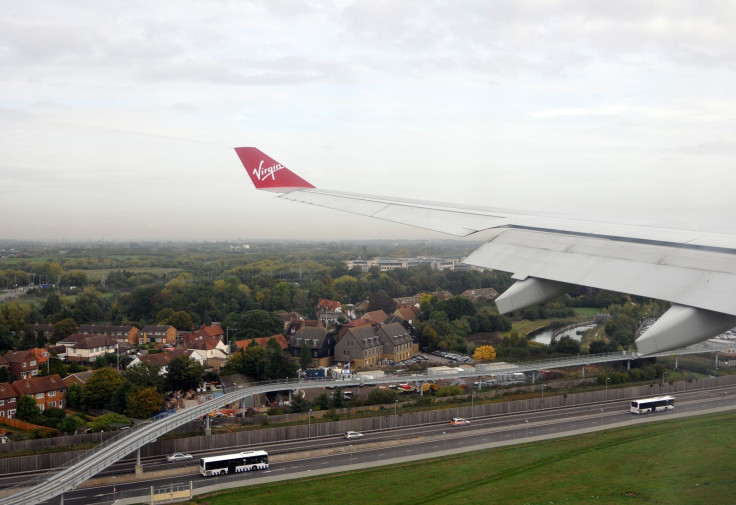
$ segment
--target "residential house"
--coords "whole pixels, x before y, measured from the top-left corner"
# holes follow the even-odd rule
[[[153,343],[162,345],[169,344],[173,345],[176,344],[177,329],[171,325],[145,325],[140,332],[140,339],[145,343]]]
[[[34,348],[29,351],[34,353],[37,359],[37,362],[39,366],[39,369],[42,369],[48,365],[48,361],[51,355],[48,349],[42,348]]]
[[[162,353],[148,354],[137,356],[136,355],[127,366],[127,368],[138,366],[142,363],[149,363],[160,367],[159,375],[167,375],[167,367],[170,360],[176,358],[172,358],[171,353],[164,352]],[[184,350],[178,350],[182,352]]]
[[[80,326],[78,333],[85,334],[105,335],[113,338],[117,341],[121,343],[125,342],[136,345],[145,343],[141,341],[140,331],[137,327],[129,325],[94,325],[84,324]]]
[[[344,333],[335,346],[334,355],[335,362],[345,364],[349,364],[354,368],[369,368],[377,365],[383,352],[382,345],[374,330],[373,326],[351,327]]]
[[[416,320],[420,313],[419,309],[413,305],[406,304],[402,304],[397,307],[393,314],[400,317],[411,325],[414,320]]]
[[[66,402],[65,398],[67,386],[58,374],[49,376],[37,377],[15,381],[11,385],[18,395],[19,398],[24,395],[32,396],[40,410],[44,410],[48,408],[65,408]]]
[[[420,294],[416,294],[416,295],[404,297],[393,298],[393,300],[397,306],[406,305],[419,305]]]
[[[341,303],[338,301],[326,299],[319,299],[318,303],[316,307],[316,312],[319,314],[323,312],[341,312]]]
[[[376,333],[382,345],[382,351],[381,358],[390,361],[401,361],[407,359],[413,355],[413,338],[407,329],[401,324],[397,322],[382,325],[376,329]]]
[[[5,360],[7,361],[11,375],[14,375],[20,379],[25,379],[37,376],[39,372],[38,362],[35,354],[26,350],[21,351],[8,351],[5,356]]]
[[[91,363],[98,357],[107,354],[115,354],[118,350],[117,348],[118,344],[116,339],[110,336],[103,334],[87,334],[75,333],[56,343],[65,346],[66,350],[66,362],[82,362]]]
[[[311,367],[326,367],[330,365],[334,356],[336,341],[335,334],[327,331],[324,327],[305,327],[299,329],[293,337],[288,341],[288,353],[293,357],[297,359],[301,356],[301,349],[305,345],[309,348],[312,359]]]
[[[50,324],[31,324],[28,329],[32,331],[37,335],[39,331],[43,332],[44,337],[49,341],[53,335],[54,331],[53,325],[49,323]]]
[[[225,360],[229,354],[229,350],[223,341],[216,337],[212,338],[204,338],[191,342],[187,347],[188,350],[195,350],[204,351],[206,359],[215,358]]]
[[[372,324],[376,325],[383,324],[388,317],[385,311],[381,310],[377,310],[375,311],[367,312],[360,318],[368,321]]]
[[[71,374],[63,378],[63,380],[67,387],[71,386],[73,384],[83,386],[89,378],[93,375],[94,371],[84,371]]]
[[[0,383],[0,417],[11,418],[15,418],[16,410],[17,406],[18,394],[12,386],[8,383]]]
[[[285,331],[285,335],[290,336],[295,335],[297,331],[301,328],[305,326],[310,327],[324,327],[323,323],[319,319],[313,320],[297,319],[290,322]]]
[[[223,341],[227,339],[226,331],[218,324],[213,324],[207,327],[203,324],[200,329],[190,332],[181,333],[182,345],[184,348],[188,348],[189,344],[194,341],[204,339],[213,338],[215,337]]]
[[[296,321],[304,320],[303,316],[297,312],[293,311],[291,312],[283,312],[279,313],[284,325],[284,334],[291,324]]]

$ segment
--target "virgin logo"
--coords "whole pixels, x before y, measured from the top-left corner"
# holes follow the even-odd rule
[[[272,180],[276,181],[275,180],[275,172],[279,171],[285,167],[278,163],[274,165],[267,167],[263,168],[263,160],[261,160],[258,168],[253,170],[253,175],[258,178],[259,181],[262,181],[266,179],[270,176]]]

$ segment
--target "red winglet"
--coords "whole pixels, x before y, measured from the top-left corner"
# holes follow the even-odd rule
[[[306,188],[314,188],[314,186],[291,171],[256,148],[250,147],[234,148],[256,188],[280,192],[284,192],[295,189]]]

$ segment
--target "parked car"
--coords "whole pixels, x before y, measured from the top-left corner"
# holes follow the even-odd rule
[[[172,462],[189,461],[193,459],[192,455],[187,453],[183,453],[177,452],[175,453],[169,454],[166,458],[167,463],[168,462]]]
[[[344,433],[344,438],[348,440],[354,439],[358,439],[363,438],[363,434],[359,432],[353,431],[348,431]]]
[[[466,419],[462,418],[452,418],[451,420],[451,424],[452,426],[456,426],[469,425],[470,423],[471,422]]]

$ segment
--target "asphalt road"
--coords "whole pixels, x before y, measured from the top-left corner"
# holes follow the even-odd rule
[[[736,387],[677,394],[677,405],[674,412],[635,416],[628,412],[628,401],[611,401],[590,406],[545,410],[487,418],[472,418],[469,426],[453,427],[448,424],[423,425],[400,430],[389,429],[378,432],[364,432],[364,439],[348,441],[334,436],[317,440],[286,441],[277,448],[267,449],[273,455],[282,450],[294,453],[319,450],[330,454],[278,462],[273,461],[268,470],[211,479],[204,479],[195,473],[173,477],[145,480],[133,483],[100,486],[77,490],[64,494],[63,504],[85,505],[92,503],[111,503],[114,496],[141,496],[150,492],[151,487],[168,489],[188,488],[191,481],[195,487],[226,481],[237,481],[243,485],[290,478],[297,476],[341,471],[379,464],[474,450],[569,435],[626,424],[633,424],[707,412],[716,409],[736,409]],[[147,471],[166,468],[165,464],[158,463],[146,466]],[[195,467],[182,463],[181,467],[196,471]],[[57,499],[48,503],[60,503]]]

